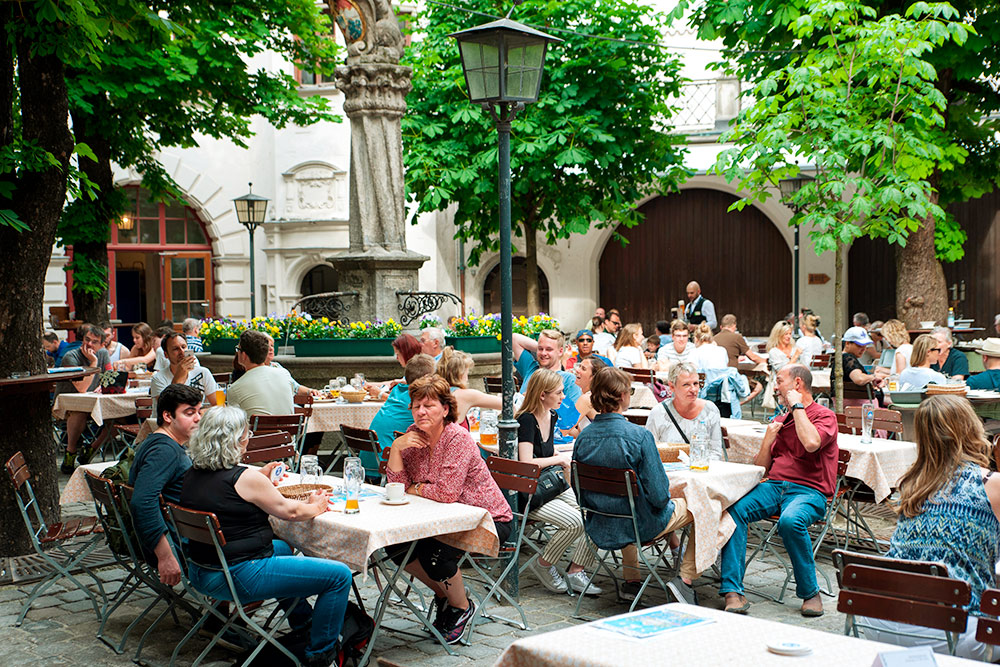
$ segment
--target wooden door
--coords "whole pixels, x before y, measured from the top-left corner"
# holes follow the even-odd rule
[[[211,252],[165,252],[161,254],[163,265],[163,280],[164,308],[166,317],[178,324],[188,317],[200,319],[210,316],[214,313],[214,299],[211,266]]]
[[[669,320],[670,308],[685,297],[686,284],[694,279],[701,285],[704,296],[714,302],[718,318],[728,313],[736,314],[740,331],[746,335],[766,335],[774,324],[792,310],[792,259],[790,247],[773,223],[755,206],[729,213],[728,208],[737,199],[731,195],[710,189],[693,189],[653,199],[640,208],[646,219],[635,228],[620,230],[629,243],[624,246],[612,239],[608,243],[599,262],[600,306],[620,309],[623,322],[640,322],[649,334],[657,320]]]

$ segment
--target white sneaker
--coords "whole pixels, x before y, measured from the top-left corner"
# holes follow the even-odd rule
[[[587,595],[599,595],[603,592],[602,589],[593,584],[583,570],[577,572],[568,574],[566,578],[570,588],[573,592],[580,593]]]
[[[554,565],[552,565],[547,568],[539,564],[536,557],[530,562],[529,567],[536,577],[544,587],[553,592],[560,593],[565,593],[567,590],[567,584]]]

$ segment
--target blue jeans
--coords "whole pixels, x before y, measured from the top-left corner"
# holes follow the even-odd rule
[[[722,550],[720,594],[733,593],[743,594],[748,527],[750,523],[779,514],[777,530],[782,539],[792,565],[796,584],[796,595],[802,599],[812,598],[819,592],[811,543],[808,527],[823,517],[826,509],[826,498],[820,491],[803,485],[785,481],[767,481],[760,484],[728,509],[730,515],[736,523],[736,529]]]
[[[300,602],[288,617],[292,628],[302,628],[312,616],[311,636],[306,651],[308,657],[334,649],[339,638],[352,582],[352,571],[341,562],[311,557],[294,557],[288,544],[280,540],[273,540],[274,553],[272,557],[241,562],[229,567],[242,604],[279,597],[282,608],[287,608],[293,598],[300,598]],[[191,562],[188,575],[193,586],[205,595],[221,600],[233,600],[222,570],[208,569]],[[317,594],[315,609],[311,608],[305,598]]]

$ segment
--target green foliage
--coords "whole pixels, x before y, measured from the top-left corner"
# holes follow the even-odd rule
[[[850,0],[811,0],[797,5],[798,16],[788,26],[797,40],[816,45],[764,76],[753,93],[756,101],[723,139],[737,146],[720,154],[715,170],[731,181],[737,179],[748,195],[736,204],[737,209],[770,196],[780,179],[798,175],[800,160],[815,167],[815,180],[808,181],[789,202],[801,210],[791,222],[809,226],[817,254],[835,249],[864,234],[901,246],[927,215],[940,220],[944,217],[928,180],[933,173],[946,172],[963,164],[968,151],[952,141],[945,128],[946,99],[934,85],[938,74],[924,56],[947,41],[960,41],[975,33],[971,27],[958,21],[956,11],[946,4],[922,4],[911,7],[906,16],[886,15],[879,17],[864,4]],[[956,234],[956,230],[945,229],[942,234]]]
[[[935,84],[946,100],[944,128],[953,143],[963,148],[967,155],[965,159],[933,175],[943,205],[978,197],[993,190],[1000,175],[1000,88],[995,84],[1000,60],[1000,2],[979,0],[953,0],[951,6],[973,30],[939,24],[931,28],[930,45],[920,57],[940,74]],[[705,0],[696,4],[682,0],[681,6],[692,10],[692,22],[702,38],[722,40],[723,48],[721,66],[748,81],[756,81],[796,60],[807,50],[819,45],[822,32],[799,36],[795,30],[796,21],[810,4],[805,0],[783,0],[778,11],[773,0]],[[952,261],[962,258],[965,235],[952,218],[942,216],[937,219],[936,242],[939,260]],[[919,12],[936,11],[937,4],[917,3],[909,7],[900,1],[865,0],[864,5],[873,18],[904,13],[909,19]]]
[[[98,298],[105,294],[108,288],[107,261],[96,260],[86,255],[80,254],[75,254],[73,260],[62,269],[67,272],[73,271],[73,291],[85,293]]]
[[[110,225],[118,221],[129,208],[130,202],[124,190],[120,188],[114,188],[111,192],[100,198],[80,197],[66,206],[60,219],[57,231],[57,243],[62,246],[71,246],[83,243],[107,243],[110,237]]]
[[[672,109],[668,101],[680,91],[679,64],[675,56],[657,46],[604,39],[588,35],[656,44],[662,37],[668,19],[641,3],[628,0],[527,0],[514,11],[513,19],[539,27],[566,41],[550,46],[539,101],[523,110],[513,123],[511,139],[512,223],[520,235],[523,222],[544,233],[548,244],[596,226],[636,225],[642,219],[633,207],[642,197],[672,189],[685,175],[679,137],[668,134]],[[469,0],[462,5],[483,14],[472,14],[428,3],[413,31],[420,35],[407,50],[404,63],[414,67],[413,92],[407,97],[408,111],[402,121],[407,194],[416,200],[420,211],[440,210],[455,204],[456,236],[472,242],[470,263],[476,265],[482,253],[498,248],[497,139],[493,119],[468,101],[456,43],[448,34],[488,21],[498,8],[492,0]],[[584,34],[559,33],[558,28]]]

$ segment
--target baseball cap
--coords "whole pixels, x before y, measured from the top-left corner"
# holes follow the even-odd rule
[[[873,342],[867,331],[863,327],[855,326],[847,329],[843,336],[843,341],[857,344],[863,346],[871,345]]]
[[[575,334],[574,340],[578,340],[582,336],[587,336],[593,339],[594,335],[592,331],[588,329],[581,329]]]

